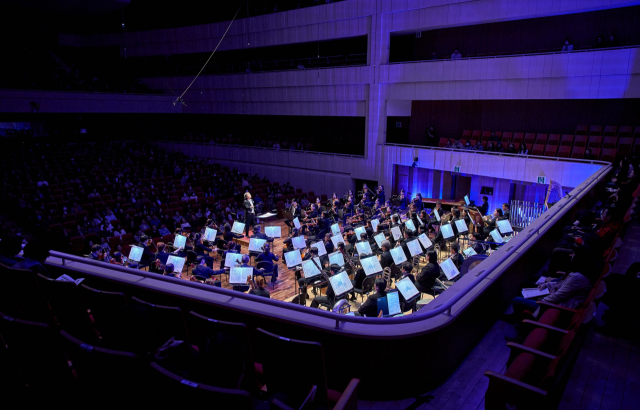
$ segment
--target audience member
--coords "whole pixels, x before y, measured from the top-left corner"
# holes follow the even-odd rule
[[[457,59],[461,59],[462,57],[462,56],[457,48],[456,48],[451,56],[452,61],[453,60]]]
[[[564,44],[561,51],[564,52],[569,52],[573,50],[573,46],[570,42],[569,39],[565,39]]]

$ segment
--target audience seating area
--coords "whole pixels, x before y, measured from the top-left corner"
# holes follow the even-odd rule
[[[489,143],[502,145],[502,152],[508,152],[509,145],[513,143],[514,153],[518,153],[523,143],[528,150],[528,155],[564,158],[602,160],[610,163],[633,153],[640,153],[640,126],[590,125],[578,125],[574,134],[555,134],[524,132],[509,132],[495,131],[495,136],[492,140],[492,131],[464,130],[463,134],[459,141],[464,147],[468,140],[473,148],[480,141],[484,151],[497,151],[489,148]],[[450,139],[440,137],[438,147],[447,147]]]
[[[250,329],[245,324],[226,322],[175,306],[163,306],[116,290],[102,291],[83,284],[55,281],[27,270],[16,270],[0,264],[0,275],[5,284],[20,281],[16,292],[8,292],[5,285],[0,303],[0,319],[2,378],[5,387],[12,388],[12,394],[5,397],[19,399],[22,407],[59,407],[76,408],[91,401],[98,408],[112,408],[123,403],[133,407],[157,407],[162,408],[184,406],[203,408],[213,405],[220,408],[268,408],[271,402],[284,409],[314,407],[333,409],[357,409],[358,379],[353,379],[338,392],[327,387],[323,351],[321,343],[286,338],[259,328]],[[291,371],[299,364],[300,357],[310,358],[309,366],[302,372]]]
[[[89,254],[90,246],[104,240],[114,253],[117,249],[128,256],[130,246],[137,242],[144,233],[156,242],[173,242],[173,231],[187,221],[190,226],[186,230],[201,230],[208,218],[216,220],[221,226],[237,219],[246,183],[255,199],[263,203],[263,210],[277,209],[279,213],[292,200],[315,202],[318,197],[326,204],[328,194],[319,194],[264,179],[214,164],[188,158],[181,154],[165,152],[150,145],[134,154],[127,144],[113,144],[110,148],[91,145],[61,145],[42,147],[22,156],[12,151],[3,164],[6,197],[3,206],[11,221],[6,226],[12,231],[26,236],[46,232],[50,233],[52,249],[79,255]],[[161,235],[158,230],[165,225],[171,234]],[[25,164],[21,171],[13,173],[19,163]],[[185,221],[174,219],[177,212]],[[42,153],[48,154],[45,160],[38,156]]]
[[[640,187],[635,178],[624,189],[633,192],[631,197],[633,201],[622,219],[623,223],[607,239],[609,243],[602,256],[603,263],[598,262],[598,266],[602,266],[585,300],[576,309],[539,300],[537,304],[538,310],[534,312],[525,310],[519,319],[523,319],[517,326],[522,342],[508,342],[507,346],[512,350],[504,375],[493,371],[486,371],[485,375],[489,378],[489,385],[485,398],[486,408],[555,408],[562,397],[565,385],[587,331],[593,324],[592,320],[596,314],[597,305],[607,290],[607,282],[629,223],[640,193]],[[578,127],[583,136],[592,130],[599,131],[594,127],[584,127]]]

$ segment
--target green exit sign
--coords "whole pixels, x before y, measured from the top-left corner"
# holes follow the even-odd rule
[[[546,184],[546,177],[544,176],[538,176],[538,183],[541,184]]]
[[[459,166],[454,166],[454,172],[456,173],[460,173],[461,171],[461,167]]]

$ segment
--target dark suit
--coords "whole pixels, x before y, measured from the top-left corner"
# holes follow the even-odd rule
[[[251,226],[255,225],[255,210],[252,210],[252,203],[255,208],[255,204],[252,200],[246,199],[243,204],[245,209],[245,217],[244,221],[245,225],[245,236],[248,236],[249,230]]]
[[[479,211],[481,215],[485,216],[488,210],[488,204],[487,202],[483,202],[478,208]]]
[[[432,263],[428,263],[421,271],[417,276],[415,284],[419,291],[424,293],[433,294],[432,288],[434,287],[435,281],[440,275],[440,269],[438,265]]]
[[[370,317],[377,317],[379,313],[377,306],[377,301],[379,298],[386,297],[386,292],[382,291],[383,292],[377,292],[369,296],[366,301],[362,304],[358,310],[359,313],[365,316]]]
[[[457,254],[451,258],[457,268],[460,269],[461,266],[464,261],[464,257],[460,254],[459,253]]]
[[[390,252],[391,251],[385,251],[381,254],[380,263],[382,268],[384,269],[384,268],[392,266],[394,264],[392,256]]]
[[[260,232],[258,233],[253,233],[255,234],[251,236],[251,238],[262,239],[268,239],[268,236],[264,233]]]

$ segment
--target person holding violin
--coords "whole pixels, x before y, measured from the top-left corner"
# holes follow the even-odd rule
[[[174,265],[171,263],[167,263],[169,264],[163,265],[163,270],[162,275],[165,276],[171,276],[177,278],[182,278],[182,272],[174,272]]]
[[[381,184],[378,188],[377,193],[378,197],[377,200],[378,200],[380,204],[385,204],[386,200],[385,202],[386,197],[385,195],[384,186],[382,185]]]
[[[168,259],[169,253],[166,252],[166,244],[163,242],[158,242],[157,247],[157,251],[154,256],[155,263],[151,263],[149,270],[156,273],[162,273],[160,265],[162,265]]]
[[[406,197],[404,189],[401,189],[399,196],[398,194],[399,208],[402,209],[406,209],[407,205],[407,197]]]
[[[335,303],[335,293],[332,287],[329,282],[327,282],[325,296],[316,296],[311,303],[311,308],[318,308],[321,303],[329,303],[332,307]],[[336,264],[331,264],[327,273],[327,277],[330,277],[336,274],[341,270],[340,266]]]
[[[109,263],[121,266],[124,266],[123,255],[118,251],[116,251],[113,255],[112,259],[109,262]]]
[[[264,278],[260,276],[255,278],[255,282],[252,278],[247,278],[247,283],[250,288],[248,293],[253,295],[265,297],[270,299],[270,292],[264,288],[265,282]]]

